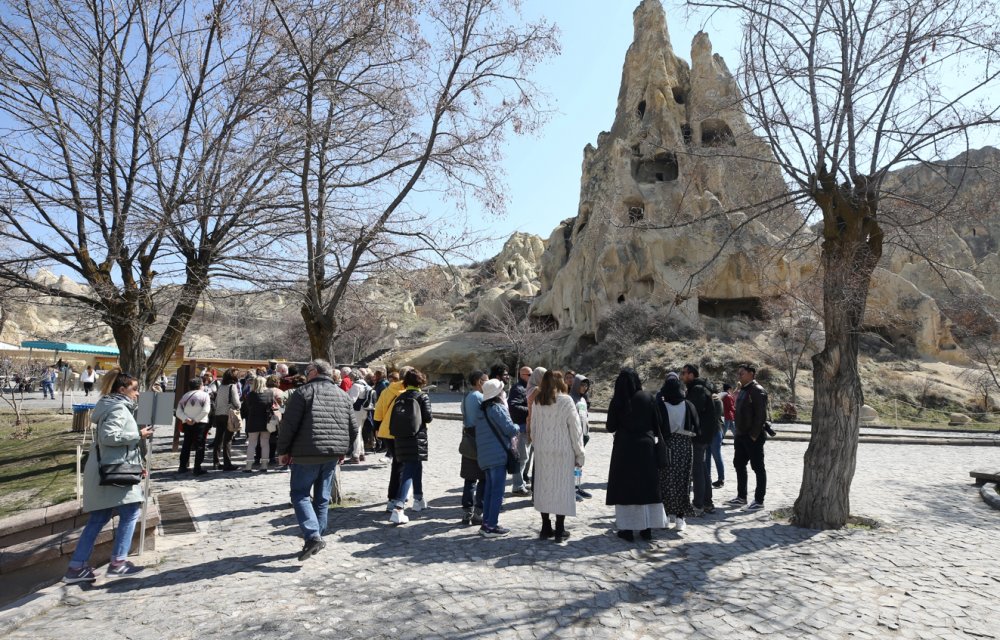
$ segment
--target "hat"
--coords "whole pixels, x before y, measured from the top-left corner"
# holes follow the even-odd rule
[[[483,395],[483,401],[485,402],[498,396],[503,392],[504,386],[502,380],[492,379],[488,379],[483,385],[482,391]]]

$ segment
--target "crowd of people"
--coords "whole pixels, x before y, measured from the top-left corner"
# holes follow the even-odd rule
[[[290,471],[290,498],[305,543],[298,559],[305,560],[326,546],[323,540],[332,488],[339,465],[359,463],[379,451],[388,465],[385,512],[391,525],[406,525],[411,514],[429,508],[423,485],[423,465],[429,458],[428,426],[434,418],[425,375],[411,366],[388,372],[334,367],[322,360],[313,360],[301,371],[283,364],[251,371],[204,372],[191,380],[175,411],[184,433],[177,474],[206,474],[206,450],[211,446],[214,470],[236,471],[231,452],[235,434],[246,429],[246,473],[277,468]],[[694,364],[667,375],[657,392],[646,391],[638,374],[631,368],[622,369],[615,382],[605,427],[614,438],[607,480],[606,504],[615,507],[617,535],[624,540],[651,539],[655,529],[685,530],[687,518],[714,512],[713,490],[726,485],[721,450],[724,431],[732,429],[737,490],[729,505],[753,511],[763,508],[766,491],[764,444],[770,431],[766,392],[755,380],[755,369],[749,365],[739,367],[737,388],[727,384],[718,392],[702,377]],[[538,537],[563,542],[571,536],[565,519],[576,516],[576,504],[593,496],[582,485],[589,433],[591,380],[577,372],[522,367],[512,384],[506,366],[495,365],[488,371],[471,371],[462,404],[462,432],[457,469],[462,484],[462,526],[479,526],[479,535],[489,539],[510,533],[499,521],[508,478],[512,478],[512,496],[530,496],[539,517]],[[117,371],[102,379],[102,396],[95,411],[95,446],[104,446],[119,458],[129,453],[128,444],[149,436],[121,411],[135,412],[134,381]],[[134,490],[93,503],[92,524],[104,526],[110,505],[130,511]],[[90,551],[77,553],[64,580],[78,582],[96,579],[86,563]],[[748,463],[757,477],[753,500],[747,503]],[[108,492],[107,487],[97,487],[90,496]],[[129,564],[125,575],[142,570]],[[214,440],[205,441],[214,426]],[[712,482],[713,461],[718,479]]]

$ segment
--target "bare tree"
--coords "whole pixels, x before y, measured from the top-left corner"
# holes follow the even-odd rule
[[[534,366],[532,359],[538,356],[540,350],[551,337],[551,332],[542,322],[528,315],[526,305],[523,313],[518,314],[508,301],[502,301],[497,309],[486,314],[483,323],[485,330],[495,334],[498,340],[496,345],[504,350],[510,371],[515,371],[522,366]]]
[[[112,330],[124,369],[153,380],[177,347],[213,269],[236,250],[245,251],[273,174],[271,164],[277,155],[268,149],[277,123],[264,109],[267,104],[267,52],[260,47],[262,2],[160,0],[145,2],[67,4],[56,0],[3,1],[0,16],[0,195],[0,232],[9,241],[0,259],[0,275],[23,287],[90,307]],[[146,334],[160,311],[156,298],[158,283],[178,283],[166,307],[173,309],[148,359],[144,351]],[[34,270],[43,265],[86,282],[88,290],[71,292],[37,281]]]
[[[533,132],[545,116],[536,87],[527,79],[533,65],[557,49],[554,30],[544,23],[520,25],[507,22],[517,4],[508,0],[443,0],[435,3],[327,0],[318,7],[274,0],[281,27],[281,45],[286,53],[287,105],[299,154],[288,159],[289,173],[298,190],[301,219],[295,230],[295,244],[306,249],[302,260],[285,266],[304,282],[302,313],[314,356],[335,360],[334,344],[339,331],[339,309],[354,282],[377,273],[398,274],[402,267],[458,253],[475,241],[460,215],[466,193],[472,194],[494,213],[503,210],[502,174],[496,164],[506,132]],[[456,202],[454,210],[431,215],[411,204],[416,191],[442,193]]]
[[[836,528],[846,524],[850,511],[850,486],[855,471],[859,412],[863,399],[858,367],[859,338],[872,274],[888,239],[915,247],[918,238],[907,231],[948,214],[952,200],[945,198],[927,204],[894,196],[886,181],[892,170],[916,163],[940,166],[940,158],[966,148],[976,130],[998,123],[997,95],[1000,47],[997,15],[994,4],[985,0],[821,1],[805,4],[788,0],[689,0],[689,6],[734,10],[742,18],[744,37],[740,79],[745,113],[766,139],[791,187],[787,197],[807,207],[808,218],[821,221],[824,349],[813,358],[816,391],[810,443],[805,456],[803,481],[794,508],[794,522],[810,528]],[[961,68],[961,83],[945,80],[956,77]]]

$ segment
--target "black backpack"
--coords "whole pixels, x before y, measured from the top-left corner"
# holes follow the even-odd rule
[[[397,397],[393,405],[389,420],[389,432],[394,437],[412,437],[416,435],[422,426],[422,416],[418,396],[414,393],[405,393]]]

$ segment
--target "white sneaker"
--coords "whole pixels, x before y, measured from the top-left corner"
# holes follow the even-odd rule
[[[421,511],[428,508],[426,501],[422,498],[419,499],[415,498],[411,507],[412,511],[417,512]]]
[[[675,515],[669,515],[667,521],[667,528],[673,528],[675,525],[677,520]]]
[[[390,523],[397,525],[401,525],[409,522],[409,518],[402,509],[394,509],[390,517]]]
[[[686,522],[684,518],[677,518],[676,523],[676,529],[677,533],[682,532],[686,529]]]

